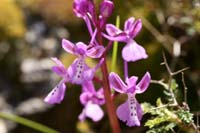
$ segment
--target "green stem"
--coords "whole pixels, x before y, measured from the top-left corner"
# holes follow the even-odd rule
[[[30,120],[24,118],[16,115],[4,112],[0,112],[0,117],[5,119],[13,121],[23,125],[31,128],[44,133],[57,133],[59,132],[55,130],[41,124]]]
[[[118,43],[116,40],[113,45],[113,49],[112,58],[111,67],[111,71],[115,71],[116,68],[117,58],[118,44]],[[119,29],[120,23],[120,18],[121,17],[117,16],[116,21],[116,27],[118,27]]]

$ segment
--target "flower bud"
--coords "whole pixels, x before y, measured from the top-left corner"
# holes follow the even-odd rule
[[[94,3],[92,1],[88,0],[74,0],[73,7],[73,9],[77,17],[83,17],[87,15],[87,13],[93,14],[92,13],[94,9]]]
[[[114,6],[113,2],[109,0],[105,0],[101,3],[100,8],[100,13],[103,18],[107,18],[111,16],[112,12],[113,12]]]

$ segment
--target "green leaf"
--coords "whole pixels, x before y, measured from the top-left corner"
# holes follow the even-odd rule
[[[169,120],[169,117],[167,116],[163,116],[161,117],[157,117],[153,119],[149,120],[145,123],[145,126],[148,126],[150,129],[153,128],[153,127],[158,125]]]
[[[193,122],[193,114],[188,111],[186,111],[181,109],[177,111],[177,114],[180,119],[186,124],[189,124]]]
[[[156,104],[158,107],[163,105],[161,99],[162,98],[158,98],[156,101]]]
[[[178,87],[178,85],[175,79],[172,79],[172,81],[171,86],[172,90],[176,90]]]

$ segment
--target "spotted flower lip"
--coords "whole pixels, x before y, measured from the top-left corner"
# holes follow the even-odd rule
[[[82,122],[83,121],[87,118],[86,117],[90,118],[94,121],[98,121],[101,120],[104,114],[101,108],[100,109],[100,105],[102,105],[106,102],[105,101],[103,93],[103,89],[102,88],[97,91],[96,91],[92,82],[93,81],[88,81],[90,82],[84,82],[86,83],[82,84],[82,90],[83,90],[81,95],[80,96],[80,101],[81,103],[84,107],[80,115],[79,114],[79,118]]]
[[[52,71],[53,71],[58,75],[62,77],[62,79],[50,93],[45,97],[44,101],[50,104],[60,103],[64,98],[66,87],[65,82],[68,82],[69,80],[69,76],[67,72],[67,70],[64,66],[60,60],[55,57],[51,59],[58,65],[53,67],[52,66]]]
[[[68,40],[64,39],[62,41],[62,46],[65,51],[71,54],[73,54],[77,56],[79,58],[76,58],[72,64],[69,67],[67,71],[69,76],[69,79],[71,83],[80,84],[84,83],[85,81],[92,80],[94,76],[95,71],[99,68],[102,63],[103,63],[104,59],[102,58],[99,62],[94,68],[90,68],[85,62],[85,58],[87,57],[94,58],[100,58],[103,53],[105,50],[105,48],[103,46],[95,45],[91,47],[90,47],[82,42],[77,42],[79,43],[74,44]]]
[[[142,118],[143,113],[142,109],[140,105],[137,101],[135,97],[136,94],[138,94],[142,93],[146,91],[150,83],[151,76],[150,76],[149,72],[146,72],[146,73],[138,84],[136,84],[138,77],[134,76],[131,77],[126,79],[126,83],[124,83],[121,79],[116,73],[112,72],[111,72],[109,76],[109,79],[111,87],[115,89],[115,91],[116,91],[120,93],[127,94],[128,96],[128,98],[125,103],[122,104],[118,107],[116,112],[119,119],[126,123],[129,126],[140,126],[140,121]]]

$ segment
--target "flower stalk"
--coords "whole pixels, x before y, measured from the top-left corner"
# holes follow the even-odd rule
[[[112,128],[113,133],[120,133],[120,131],[121,133],[119,124],[115,111],[115,107],[113,103],[113,101],[111,97],[111,91],[108,78],[108,73],[106,61],[104,61],[101,67],[102,72],[103,76],[103,85],[105,100],[106,102],[105,103],[109,119],[110,123],[110,124]],[[103,55],[104,57],[102,58],[105,58],[105,55]]]

